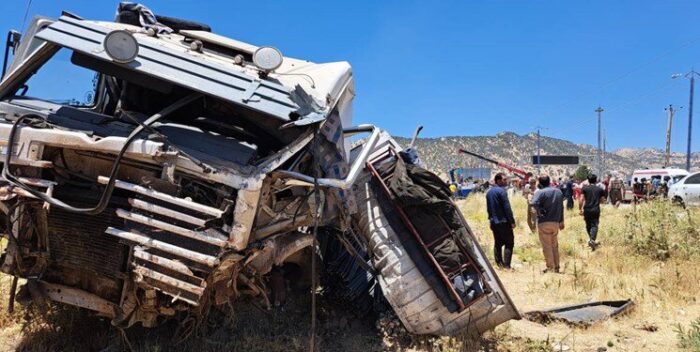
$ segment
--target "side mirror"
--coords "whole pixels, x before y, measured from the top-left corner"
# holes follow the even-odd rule
[[[10,30],[7,34],[5,46],[4,56],[2,68],[2,73],[0,76],[0,81],[5,75],[6,71],[10,53],[10,48],[12,51],[12,55],[14,55],[16,50],[19,45],[21,38],[21,33],[14,30]]]

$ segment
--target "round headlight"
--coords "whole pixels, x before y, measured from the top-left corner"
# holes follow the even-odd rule
[[[264,71],[268,72],[272,71],[276,69],[282,64],[283,58],[282,54],[278,49],[271,47],[260,47],[254,52],[253,57],[253,63],[259,68]]]
[[[120,63],[127,63],[133,61],[137,56],[139,49],[138,43],[134,37],[130,32],[123,30],[114,30],[106,35],[103,45],[108,56],[114,61]]]

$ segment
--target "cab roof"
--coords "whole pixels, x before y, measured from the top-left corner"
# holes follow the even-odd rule
[[[127,24],[112,22],[85,20],[65,15],[37,32],[36,37],[94,58],[113,63],[103,48],[104,36],[115,30],[126,30],[133,34],[139,45],[139,55],[131,62],[117,65],[151,76],[266,113],[285,121],[310,119],[318,120],[326,116],[345,94],[353,95],[353,80],[351,66],[346,61],[319,64],[303,60],[284,57],[281,67],[265,76],[252,63],[236,64],[234,53],[240,53],[247,58],[259,47],[212,33],[203,31],[185,30],[175,33],[155,35],[143,28]],[[205,50],[191,50],[190,43],[194,40],[203,41]],[[227,48],[228,52],[215,48]]]

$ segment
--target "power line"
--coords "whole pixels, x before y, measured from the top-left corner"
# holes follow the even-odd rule
[[[548,110],[550,111],[554,111],[562,109],[569,106],[575,101],[579,101],[581,96],[589,95],[594,91],[599,91],[629,76],[633,73],[649,65],[657,62],[669,55],[674,53],[679,50],[681,50],[699,41],[700,41],[700,37],[695,37],[676,47],[670,49],[639,65],[638,65],[613,79],[609,80],[586,93],[578,95],[570,99],[563,101],[560,105]],[[552,113],[548,114],[550,118]]]
[[[21,29],[20,33],[24,33],[25,26],[26,22],[29,12],[32,2],[32,0],[28,0],[27,6],[26,6],[24,15],[21,27]]]
[[[620,104],[610,106],[605,110],[611,113],[611,111],[618,112],[623,111],[628,108],[634,106],[639,103],[643,101],[648,97],[669,88],[673,84],[672,80],[656,87],[652,90],[634,98],[626,101],[624,101]],[[594,121],[595,116],[588,116],[578,119],[574,119],[579,121],[572,125],[567,125],[564,127],[568,130],[573,130],[586,124]],[[561,132],[561,128],[552,128],[552,130],[557,130]]]

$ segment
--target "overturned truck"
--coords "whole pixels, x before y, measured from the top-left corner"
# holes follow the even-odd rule
[[[207,25],[153,14],[145,6],[123,3],[114,22],[91,21],[65,11],[57,20],[37,16],[25,34],[9,33],[0,91],[0,137],[2,168],[0,183],[0,219],[4,226],[0,270],[13,278],[10,301],[55,301],[88,309],[125,328],[137,323],[150,327],[181,312],[202,316],[214,305],[241,304],[240,297],[255,296],[270,306],[284,301],[284,272],[296,269],[298,281],[312,276],[309,263],[317,257],[328,286],[351,302],[382,294],[410,333],[445,335],[482,332],[519,315],[444,185],[438,178],[421,168],[415,150],[405,150],[385,132],[372,125],[352,126],[353,76],[348,62],[318,64],[282,56],[278,49],[251,45],[212,33]]]

